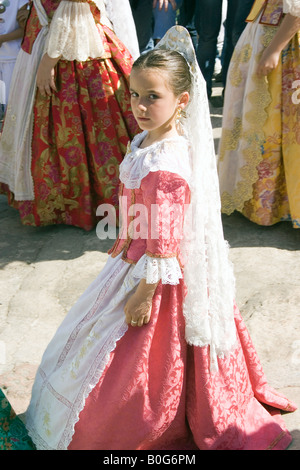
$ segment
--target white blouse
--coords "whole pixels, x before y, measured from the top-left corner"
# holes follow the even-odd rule
[[[59,57],[71,61],[76,60],[81,61],[85,61],[89,58],[94,58],[101,57],[104,51],[104,47],[88,3],[75,2],[62,0],[55,12],[50,25],[46,48],[48,55],[53,58]]]
[[[285,13],[289,13],[294,16],[299,17],[300,17],[300,0],[283,0],[283,12]]]
[[[60,3],[53,16],[50,26],[46,46],[46,50],[49,56],[53,58],[60,57],[67,60],[85,61],[89,59],[98,58],[102,56],[104,52],[103,44],[88,3],[84,2],[76,2],[63,0]],[[110,27],[129,50],[134,59],[139,55],[138,44],[135,27],[130,6],[128,0],[123,0],[122,13],[122,22],[119,16],[122,12],[116,12],[116,5],[112,6],[112,2],[108,0],[93,0],[101,12],[101,23]]]

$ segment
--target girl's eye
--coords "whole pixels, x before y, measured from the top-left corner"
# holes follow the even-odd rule
[[[154,100],[158,98],[159,97],[155,94],[150,94],[149,97],[151,100]]]
[[[131,92],[130,95],[131,93],[131,97],[138,97],[138,94],[135,92]]]

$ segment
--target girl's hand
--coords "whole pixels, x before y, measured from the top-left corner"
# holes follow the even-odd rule
[[[156,289],[157,284],[146,284],[145,280],[142,279],[136,291],[129,299],[126,303],[124,308],[125,316],[125,320],[128,325],[141,327],[145,324],[149,323],[151,315],[152,299]]]
[[[37,86],[43,97],[52,95],[52,90],[57,91],[54,79],[55,75],[54,68],[57,63],[59,58],[54,59],[49,57],[47,53],[43,56],[38,68],[37,75]]]
[[[125,316],[125,320],[128,325],[135,326],[141,326],[145,324],[149,323],[151,315],[151,309],[152,303],[147,301],[143,301],[134,293],[129,299],[126,304],[124,308]]]
[[[276,68],[279,62],[280,56],[280,50],[279,52],[275,50],[275,51],[270,50],[267,48],[262,55],[261,59],[258,65],[257,72],[258,76],[266,76]]]

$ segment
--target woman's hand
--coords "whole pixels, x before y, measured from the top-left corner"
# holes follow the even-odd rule
[[[17,22],[18,22],[20,27],[24,30],[30,12],[30,8],[29,3],[19,9],[17,13]]]
[[[152,299],[156,289],[157,284],[146,284],[146,280],[142,279],[136,291],[129,299],[126,303],[124,308],[125,316],[125,320],[128,325],[141,327],[145,324],[149,323],[151,315]]]
[[[43,57],[38,68],[37,75],[37,86],[43,97],[52,95],[52,90],[57,91],[55,83],[55,73],[54,68],[58,61],[59,61],[59,57],[54,59],[48,56],[47,52]]]
[[[156,8],[157,2],[159,3],[159,10],[162,10],[163,6],[166,12],[168,9],[169,4],[170,2],[174,10],[176,10],[177,6],[176,0],[153,0],[153,8]]]
[[[281,51],[275,51],[277,50],[272,51],[268,47],[263,53],[257,68],[257,74],[260,76],[266,76],[276,68],[279,62]]]
[[[261,59],[258,65],[257,74],[260,76],[265,76],[276,68],[279,62],[280,58],[281,52],[292,38],[299,30],[300,26],[300,18],[294,16],[288,13],[285,16],[269,45],[265,50],[262,55]]]

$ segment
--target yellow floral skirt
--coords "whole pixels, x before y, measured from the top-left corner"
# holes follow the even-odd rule
[[[233,55],[228,74],[223,115],[223,129],[220,143],[218,168],[223,213],[230,214],[236,210],[255,223],[262,225],[272,225],[283,220],[291,220],[294,228],[300,228],[300,99],[300,62],[299,33],[295,35],[282,53],[280,62],[275,70],[266,77],[258,78],[256,71],[258,62],[264,49],[270,42],[276,32],[276,27],[264,26],[256,22],[248,25],[242,35]]]

